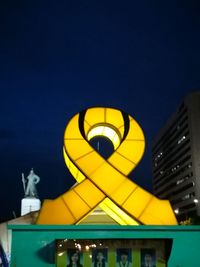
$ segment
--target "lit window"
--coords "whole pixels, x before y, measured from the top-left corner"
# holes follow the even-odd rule
[[[182,196],[182,200],[186,200],[190,198],[190,194],[185,195],[183,198]]]
[[[189,163],[187,167],[190,168],[193,166],[190,164]]]
[[[183,183],[184,182],[184,178],[180,179],[176,182],[177,185]]]
[[[178,141],[177,143],[180,144],[186,139],[186,136],[182,136]]]
[[[179,209],[178,208],[174,210],[175,214],[178,214],[179,213]]]

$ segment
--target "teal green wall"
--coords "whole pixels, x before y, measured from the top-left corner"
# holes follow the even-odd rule
[[[199,248],[200,240],[200,226],[115,226],[91,225],[93,226],[85,225],[64,225],[60,226],[56,225],[9,225],[8,228],[12,230],[12,238],[11,267],[55,267],[55,247],[54,243],[55,239],[108,239],[116,238],[121,239],[156,239],[154,238],[163,239],[173,239],[173,244],[171,254],[168,263],[168,267],[197,267],[197,262],[199,262],[200,252]]]

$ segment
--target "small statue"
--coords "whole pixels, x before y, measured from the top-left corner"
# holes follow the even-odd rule
[[[36,186],[37,182],[38,184],[40,180],[40,177],[35,174],[33,170],[33,168],[32,168],[29,174],[26,179],[28,180],[28,181],[25,180],[23,172],[22,175],[22,179],[23,185],[25,196],[26,197],[31,197],[38,198]],[[26,183],[27,181],[27,186],[26,187]]]

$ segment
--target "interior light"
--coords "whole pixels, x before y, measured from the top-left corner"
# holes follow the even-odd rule
[[[58,253],[58,256],[62,256],[64,253],[65,252],[62,252]]]

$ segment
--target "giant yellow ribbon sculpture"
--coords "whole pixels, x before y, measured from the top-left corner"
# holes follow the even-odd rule
[[[87,109],[74,116],[67,125],[64,135],[64,156],[66,164],[72,174],[78,183],[68,191],[54,200],[45,200],[38,217],[37,224],[78,224],[98,206],[99,206],[118,223],[122,225],[136,225],[140,224],[157,225],[171,225],[178,224],[168,200],[160,200],[126,177],[136,166],[142,157],[144,152],[145,144],[144,135],[142,130],[136,121],[129,115],[119,110],[111,108],[96,107]],[[106,160],[90,145],[89,141],[96,136],[105,136],[113,143],[114,151],[112,155]]]

